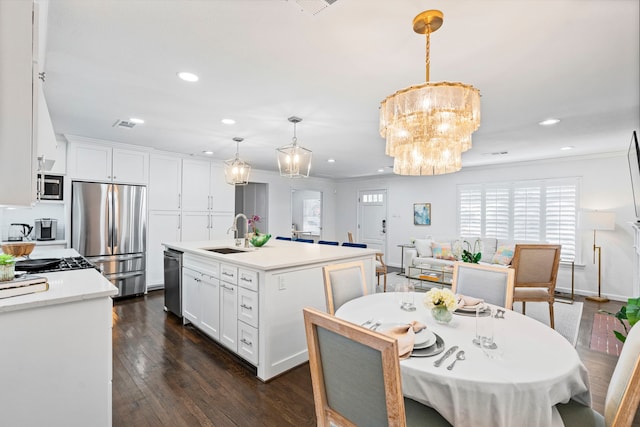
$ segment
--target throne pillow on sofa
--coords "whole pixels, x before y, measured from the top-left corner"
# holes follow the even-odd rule
[[[513,258],[515,249],[515,245],[501,245],[498,246],[494,255],[492,259],[492,264],[509,265]]]
[[[446,243],[436,242],[431,243],[431,249],[433,253],[433,257],[437,259],[452,260],[456,260],[456,258],[452,251],[452,246],[450,242]]]
[[[433,241],[430,239],[416,239],[414,243],[415,248],[417,252],[418,256],[424,258],[433,257],[432,246]]]

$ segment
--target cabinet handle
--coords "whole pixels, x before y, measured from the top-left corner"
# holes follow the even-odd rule
[[[230,290],[234,290],[234,288],[232,287],[227,286],[224,284],[220,285],[225,289]]]
[[[246,310],[251,310],[252,312],[252,306],[247,306],[246,304],[242,303],[241,306],[241,308],[248,309]]]
[[[182,208],[181,207],[181,193],[178,193],[178,209]]]
[[[222,275],[229,277],[233,277],[235,276],[231,273],[229,273],[225,271],[224,272],[223,270]]]
[[[181,218],[182,220],[181,214],[178,214],[178,229],[181,229]]]
[[[250,346],[252,346],[252,342],[247,340],[244,338],[243,337],[240,341],[244,344]]]
[[[245,282],[251,283],[253,282],[251,278],[246,278],[243,276],[241,276],[240,280],[244,281]]]

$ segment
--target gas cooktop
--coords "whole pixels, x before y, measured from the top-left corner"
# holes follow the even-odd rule
[[[15,269],[18,271],[27,271],[31,273],[42,273],[64,271],[82,269],[95,268],[97,267],[82,256],[76,257],[56,258],[34,259],[29,259],[16,262]]]

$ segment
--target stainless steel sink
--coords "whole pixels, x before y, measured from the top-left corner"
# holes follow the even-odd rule
[[[204,250],[218,253],[223,254],[231,254],[247,252],[249,251],[244,250],[226,247],[221,247],[219,248],[203,248]]]

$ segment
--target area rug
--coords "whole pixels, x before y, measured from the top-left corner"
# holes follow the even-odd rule
[[[621,331],[624,335],[624,329],[617,318],[610,315],[599,313],[594,314],[594,315],[590,345],[590,349],[609,354],[619,356],[623,343],[616,338],[613,331]]]
[[[583,306],[583,302],[576,302],[569,304],[554,302],[555,330],[563,336],[575,347],[577,343],[579,328],[582,316]],[[526,315],[543,323],[549,326],[549,307],[547,302],[526,302]],[[521,302],[514,302],[513,306],[513,310],[522,313]]]

